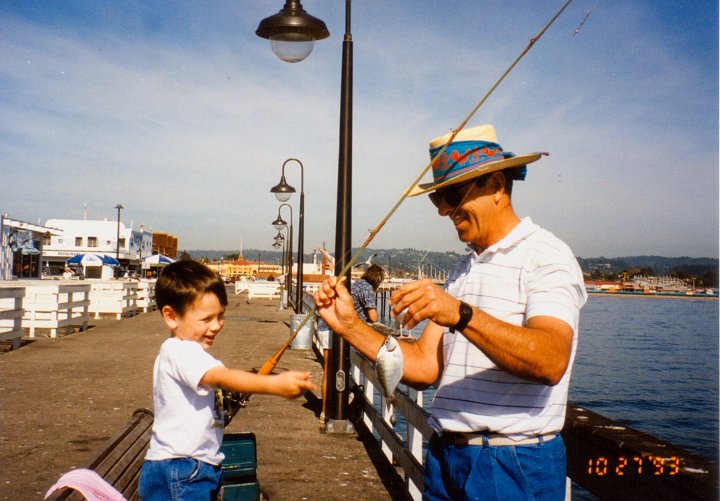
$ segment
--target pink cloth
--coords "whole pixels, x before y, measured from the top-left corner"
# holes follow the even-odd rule
[[[81,493],[88,501],[127,501],[125,497],[93,470],[87,469],[74,469],[64,474],[48,491],[45,496],[45,500],[55,491],[64,488],[69,488],[74,489]]]

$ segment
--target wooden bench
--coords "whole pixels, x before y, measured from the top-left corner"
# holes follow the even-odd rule
[[[154,311],[157,307],[155,299],[155,280],[143,280],[138,281],[137,298],[137,304],[138,310],[145,312]]]
[[[22,326],[23,308],[23,300],[25,293],[25,287],[0,287],[0,342],[10,344],[13,350],[21,347],[21,338],[25,334]]]
[[[97,319],[105,315],[112,315],[119,320],[124,317],[130,317],[138,314],[138,283],[133,281],[132,282],[112,281],[93,281],[91,283],[89,312]]]
[[[248,294],[247,303],[250,303],[251,299],[257,298],[276,299],[281,298],[282,290],[280,282],[252,282],[248,284]]]
[[[150,441],[154,416],[151,411],[142,408],[135,411],[125,427],[103,445],[102,449],[95,453],[84,468],[93,470],[118,491],[129,501],[139,501],[138,486],[140,472]],[[257,475],[256,437],[252,432],[226,433],[220,450],[227,456],[223,464],[223,491],[220,498],[229,501],[259,501],[261,496]],[[51,501],[80,501],[84,499],[80,493],[69,487],[54,492],[47,499]]]
[[[85,467],[96,472],[130,501],[139,499],[137,489],[140,472],[152,433],[153,413],[146,409],[137,409],[129,420],[126,426],[113,437],[93,456]],[[48,499],[54,501],[76,501],[84,499],[78,492],[72,489],[66,488],[54,492]]]
[[[89,296],[91,288],[89,283],[64,281],[60,282],[34,281],[20,282],[25,289],[25,295],[23,299],[23,315],[22,324],[30,338],[35,338],[37,332],[47,333],[51,338],[55,338],[60,334],[70,334],[77,328],[82,331],[87,330],[90,317],[89,312],[90,301]]]

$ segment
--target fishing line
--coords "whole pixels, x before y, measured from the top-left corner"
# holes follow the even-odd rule
[[[567,0],[564,4],[550,20],[534,37],[530,38],[529,43],[520,54],[496,81],[458,126],[452,132],[445,144],[421,171],[407,188],[403,192],[400,197],[375,228],[369,230],[369,235],[337,276],[343,277],[351,269],[371,242],[410,194],[413,188],[418,185],[423,178],[445,151],[456,136],[482,106],[520,61],[569,5],[574,0]],[[317,311],[316,304],[304,318],[280,349],[264,363],[257,374],[269,374],[277,364],[280,358],[288,348],[298,334]],[[249,394],[243,394],[244,403],[249,398]]]

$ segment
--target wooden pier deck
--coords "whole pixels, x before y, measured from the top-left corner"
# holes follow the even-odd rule
[[[0,499],[42,499],[46,491],[64,472],[83,465],[91,454],[124,425],[135,409],[143,407],[152,409],[152,366],[160,345],[168,334],[159,313],[155,311],[120,320],[102,319],[91,321],[89,330],[53,339],[41,338],[0,356],[0,465]],[[374,442],[361,431],[353,436],[323,434],[319,416],[321,403],[319,390],[305,398],[294,400],[254,395],[245,409],[241,409],[226,431],[253,431],[257,436],[258,476],[262,493],[270,500],[378,500],[403,499],[402,482],[392,470],[384,467]],[[236,295],[228,289],[230,302],[226,314],[226,323],[212,352],[228,366],[251,370],[260,366],[288,338],[291,310],[277,311],[277,300],[254,300],[251,305],[245,302],[246,294]],[[313,379],[319,387],[323,371],[312,350],[288,350],[275,370],[299,369],[311,371]]]

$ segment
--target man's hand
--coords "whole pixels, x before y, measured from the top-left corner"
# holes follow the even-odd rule
[[[460,301],[450,295],[429,279],[421,279],[404,285],[392,294],[390,301],[393,317],[399,316],[405,310],[402,321],[405,328],[411,329],[427,318],[437,324],[443,326],[452,327],[460,320],[459,309]]]
[[[329,277],[322,284],[314,294],[314,298],[318,312],[330,328],[336,333],[341,335],[349,330],[352,330],[354,325],[360,321],[355,310],[352,297],[347,290],[344,284],[347,278]]]

